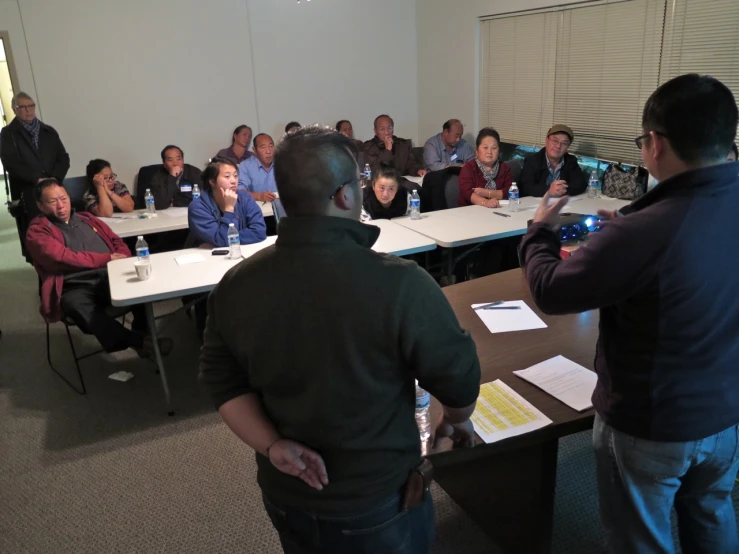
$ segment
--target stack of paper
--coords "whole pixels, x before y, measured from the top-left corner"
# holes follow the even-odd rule
[[[489,309],[485,309],[486,304],[473,304],[472,308],[487,326],[491,333],[497,333],[535,329],[546,328],[547,326],[533,311],[523,300],[501,302],[493,306],[489,306]]]
[[[597,382],[597,375],[593,372],[560,355],[524,370],[513,371],[516,375],[528,381],[577,411],[583,411],[592,407],[592,395]]]
[[[496,381],[481,386],[476,408],[471,418],[476,432],[486,443],[490,443],[507,438],[536,430],[552,423],[547,417],[500,380]]]
[[[199,254],[187,254],[185,255],[181,255],[175,258],[178,265],[186,265],[196,263],[204,262],[206,260]]]

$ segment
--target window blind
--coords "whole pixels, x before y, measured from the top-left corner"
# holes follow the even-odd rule
[[[560,18],[559,14],[550,12],[531,14],[481,21],[480,34],[481,53],[480,96],[480,127],[491,126],[496,128],[504,142],[529,145],[542,144],[547,130],[551,124],[554,105],[554,80],[557,38]]]
[[[739,0],[668,0],[665,22],[660,84],[685,73],[708,74],[720,80],[731,89],[735,96],[739,101]]]
[[[641,133],[641,116],[644,104],[659,83],[661,46],[665,12],[665,0],[628,0],[623,2],[588,5],[561,11],[562,20],[556,47],[556,72],[554,94],[554,123],[565,123],[573,129],[575,138],[570,150],[579,154],[611,161],[641,163],[641,155],[632,140]]]

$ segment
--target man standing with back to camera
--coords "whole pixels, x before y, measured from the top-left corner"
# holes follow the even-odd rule
[[[285,212],[276,244],[232,268],[210,296],[199,377],[228,427],[255,451],[264,504],[287,554],[428,553],[433,536],[433,505],[427,490],[429,473],[421,463],[419,432],[415,420],[415,379],[445,406],[437,434],[467,445],[475,444],[470,418],[479,392],[480,369],[474,344],[468,332],[462,330],[445,296],[427,273],[410,261],[371,251],[380,229],[359,223],[363,196],[351,140],[331,130],[309,126],[283,138],[275,157],[275,178]],[[271,290],[275,294],[243,296],[243,290]]]
[[[546,196],[521,244],[521,257],[536,304],[548,314],[573,313],[600,308],[600,331],[594,363],[598,379],[592,402],[596,411],[593,439],[596,458],[600,513],[612,554],[665,554],[674,552],[670,511],[676,510],[683,553],[729,554],[739,552],[735,514],[731,497],[739,461],[739,263],[736,254],[739,243],[739,163],[725,163],[736,132],[739,115],[732,91],[714,78],[692,74],[680,76],[662,85],[649,97],[643,112],[642,135],[635,139],[647,168],[660,184],[629,206],[628,215],[607,214],[611,221],[571,258],[559,259],[560,242],[552,227],[567,198],[548,208]]]

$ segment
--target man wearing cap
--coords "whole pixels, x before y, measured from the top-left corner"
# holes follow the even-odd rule
[[[566,125],[558,124],[548,130],[545,148],[525,159],[518,183],[521,196],[528,196],[543,197],[548,191],[552,196],[577,195],[585,192],[587,185],[587,179],[577,162],[576,157],[567,153],[568,148],[572,142],[574,137],[572,129]]]

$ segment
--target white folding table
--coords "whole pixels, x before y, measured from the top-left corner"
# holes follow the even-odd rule
[[[115,213],[111,218],[101,218],[119,237],[124,238],[179,230],[188,228],[188,209],[184,207],[171,207],[166,209],[157,211],[157,216],[152,218],[140,217],[147,212],[142,209],[127,213]],[[257,202],[265,218],[273,215],[272,202]]]
[[[192,248],[151,255],[152,272],[149,280],[141,281],[137,278],[134,266],[135,257],[112,261],[107,266],[110,286],[111,302],[116,307],[145,304],[146,315],[155,353],[155,360],[159,370],[168,410],[172,414],[171,398],[164,365],[159,348],[153,306],[153,302],[209,292],[218,284],[227,271],[241,260],[230,260],[223,256],[213,256],[210,249]],[[402,256],[436,249],[434,241],[387,220],[369,222],[381,228],[381,235],[372,250]],[[248,258],[275,243],[277,236],[271,236],[261,243],[241,245],[242,258]],[[185,256],[199,256],[203,261],[181,265],[176,260]]]

